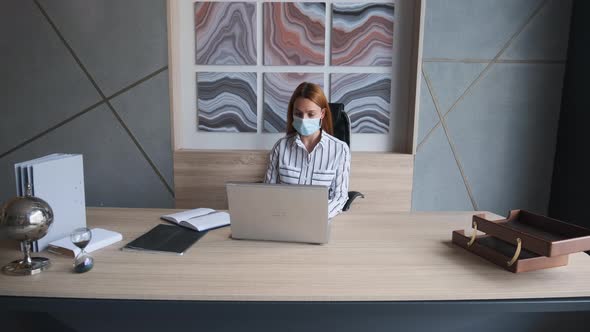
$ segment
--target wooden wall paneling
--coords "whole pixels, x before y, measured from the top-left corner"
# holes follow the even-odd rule
[[[238,181],[255,182],[262,181],[268,162],[268,152],[261,150],[239,151],[179,150],[174,152],[174,174],[176,207],[183,209],[202,207],[208,207],[218,209],[227,209],[227,199],[225,189],[225,182],[230,181]],[[374,210],[379,211],[409,211],[411,207],[412,184],[413,174],[413,155],[408,154],[353,152],[351,164],[350,190],[359,191],[366,195],[365,199],[359,198],[353,203],[352,208],[364,211]]]

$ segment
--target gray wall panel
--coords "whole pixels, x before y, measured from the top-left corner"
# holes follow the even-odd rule
[[[469,210],[473,209],[467,190],[463,181],[457,164],[443,130],[442,126],[438,126],[432,133],[427,141],[421,149],[421,153],[417,154],[415,161],[412,206],[414,210],[422,211],[445,210]]]
[[[32,1],[8,1],[3,3],[0,15],[0,105],[1,109],[0,128],[0,156],[15,147],[34,136],[51,128],[62,121],[99,101],[100,97],[46,20]]]
[[[83,115],[0,160],[0,169],[3,174],[14,174],[13,167],[14,163],[55,152],[78,153],[83,155],[84,163],[86,202],[88,206],[162,207],[168,207],[173,205],[173,197],[166,189],[160,178],[153,172],[147,162],[108,108],[103,105]],[[0,187],[11,189],[3,192],[0,198],[4,201],[15,194],[14,176],[3,176]]]
[[[564,66],[563,55],[566,51],[572,1],[547,0],[543,1],[515,0],[506,1],[427,0],[425,26],[421,113],[419,123],[419,137],[414,176],[413,210],[449,210],[458,208],[456,202],[464,201],[464,192],[457,191],[456,177],[448,174],[459,174],[472,204],[461,209],[486,210],[505,215],[509,209],[530,209],[543,213],[547,213],[559,115]],[[440,124],[429,134],[432,123],[432,105],[437,105],[441,113],[447,135]],[[451,162],[442,163],[446,167],[436,167],[432,165],[450,152],[455,161],[455,171],[450,172]],[[443,138],[447,143],[438,143],[435,149],[430,141]],[[424,90],[430,91],[432,100],[425,102]],[[440,199],[444,191],[458,197]]]
[[[488,59],[493,58],[516,31],[543,1],[536,0],[426,0],[426,11],[423,56],[427,58],[468,59]]]
[[[560,105],[561,91],[553,88],[556,82],[562,82],[564,65],[524,64],[496,64],[457,108],[448,114],[447,119],[450,135],[465,170],[465,174],[473,190],[474,197],[480,208],[504,215],[511,209],[530,209],[539,213],[547,213]]]
[[[83,1],[71,0],[39,0],[41,4],[56,25],[67,41],[77,53],[80,59],[94,78],[107,97],[117,91],[151,73],[167,65],[166,4],[165,0],[127,0],[123,1],[115,0],[87,0]]]
[[[439,122],[439,118],[431,95],[429,89],[428,90],[424,80],[424,76],[422,74],[422,86],[420,99],[419,126],[418,139],[418,143],[422,142],[425,138]]]
[[[15,195],[13,163],[56,152],[83,153],[85,165],[85,183],[87,204],[92,206],[173,207],[172,158],[168,88],[166,12],[165,0],[137,1],[6,1],[0,13],[1,72],[4,78],[0,81],[2,109],[0,116],[0,202]],[[115,94],[114,100],[101,99],[99,89],[108,97]]]
[[[436,62],[435,62],[428,62],[423,64],[423,71],[432,85],[433,99],[434,97],[442,114],[446,114],[454,104],[464,93],[469,86],[473,83],[486,67],[487,63]]]
[[[537,18],[531,22],[506,51],[500,59],[520,60],[524,59],[553,60],[564,61],[566,57],[568,41],[569,24],[572,13],[572,1],[555,0],[551,0],[539,13]]]
[[[171,132],[169,106],[168,79],[168,71],[165,70],[147,81],[113,99],[112,104],[118,113],[153,161],[170,187],[173,187],[173,172]]]

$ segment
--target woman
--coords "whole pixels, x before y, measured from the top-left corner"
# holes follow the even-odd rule
[[[271,150],[270,159],[265,178],[265,183],[321,185],[329,187],[329,204],[328,211],[330,219],[340,213],[348,198],[350,163],[350,152],[347,144],[332,136],[333,132],[333,127],[331,114],[326,97],[320,87],[316,84],[303,82],[295,90],[288,105],[287,124],[287,135],[279,140]]]

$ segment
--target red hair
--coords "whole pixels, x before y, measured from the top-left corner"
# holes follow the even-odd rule
[[[325,109],[325,113],[321,123],[322,130],[333,136],[333,125],[331,113],[327,99],[320,86],[316,84],[307,82],[302,82],[295,90],[292,95],[288,105],[287,122],[287,134],[292,134],[296,132],[292,124],[293,122],[293,114],[294,104],[297,98],[304,98],[308,99],[323,109]]]

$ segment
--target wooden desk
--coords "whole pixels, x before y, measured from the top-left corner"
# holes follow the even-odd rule
[[[331,241],[326,245],[319,245],[231,240],[229,227],[211,231],[194,245],[184,256],[119,251],[122,246],[160,222],[159,216],[172,210],[150,209],[88,208],[88,225],[122,232],[123,241],[94,253],[96,267],[86,275],[71,273],[71,259],[45,253],[52,261],[52,268],[38,275],[27,277],[0,276],[0,301],[17,309],[34,308],[39,311],[56,310],[56,303],[69,303],[69,311],[81,303],[109,307],[116,303],[158,303],[177,310],[184,304],[191,303],[196,305],[250,302],[268,309],[279,303],[295,305],[310,301],[326,304],[349,303],[393,304],[400,313],[417,304],[430,305],[433,311],[464,310],[478,302],[480,310],[531,311],[567,311],[590,310],[590,256],[580,253],[571,255],[569,266],[519,274],[510,273],[451,244],[452,230],[469,228],[472,212],[440,213],[370,213],[351,211],[336,218],[333,223]],[[20,256],[14,243],[4,242],[0,257],[2,265]]]

